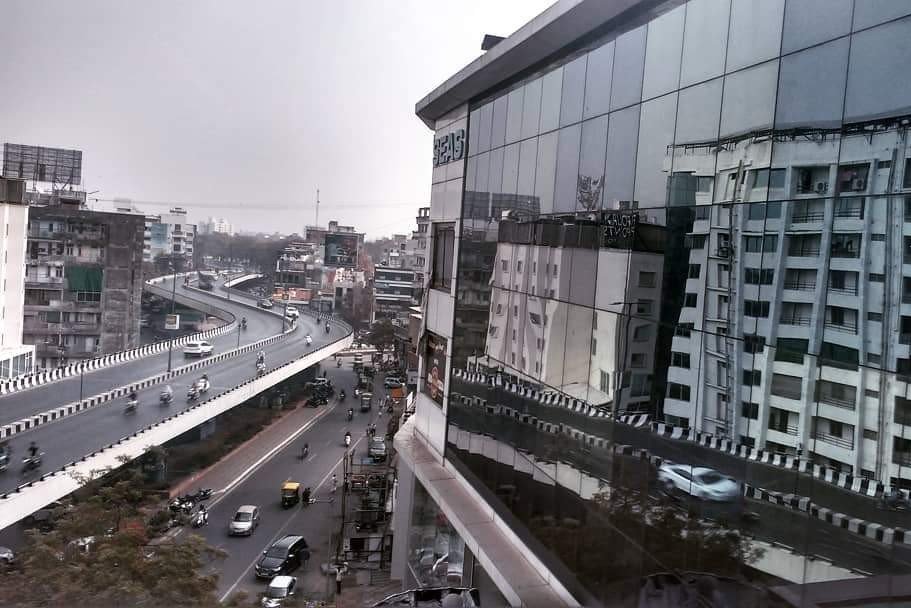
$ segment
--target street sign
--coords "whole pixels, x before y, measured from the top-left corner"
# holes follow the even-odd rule
[[[165,330],[176,330],[180,328],[180,314],[168,314],[165,318]]]

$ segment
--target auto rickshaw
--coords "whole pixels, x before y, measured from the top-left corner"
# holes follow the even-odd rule
[[[281,501],[284,508],[292,507],[300,501],[300,483],[291,481],[287,481],[282,485],[281,494]]]

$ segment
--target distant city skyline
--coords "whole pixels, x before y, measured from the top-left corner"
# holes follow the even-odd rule
[[[239,229],[292,232],[314,222],[316,189],[320,188],[320,217],[356,225],[372,238],[411,227],[416,209],[429,201],[428,179],[431,170],[432,134],[413,114],[414,101],[480,54],[483,34],[508,35],[549,5],[544,0],[486,3],[476,0],[460,4],[456,20],[451,11],[421,1],[386,4],[351,2],[325,3],[270,2],[268,11],[252,11],[249,4],[234,1],[181,3],[170,1],[149,3],[90,0],[76,4],[57,1],[38,3],[15,0],[4,3],[5,43],[9,51],[2,69],[4,94],[0,102],[0,140],[8,142],[83,150],[84,188],[100,199],[129,198],[146,213],[161,213],[167,206],[150,206],[142,201],[160,201],[185,207],[196,222],[211,215],[225,217]],[[283,210],[268,211],[271,205],[285,205]]]

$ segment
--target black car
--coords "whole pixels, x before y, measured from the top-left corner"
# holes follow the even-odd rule
[[[270,579],[275,576],[291,572],[303,565],[309,560],[310,553],[305,539],[299,535],[287,535],[272,544],[262,555],[255,565],[255,575],[260,578]]]
[[[323,405],[328,405],[328,400],[324,397],[319,396],[315,396],[308,399],[305,403],[305,407],[317,407]]]

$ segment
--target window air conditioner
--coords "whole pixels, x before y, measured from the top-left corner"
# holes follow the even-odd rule
[[[854,178],[851,182],[851,191],[862,191],[866,189],[866,180],[863,178]]]
[[[824,181],[818,181],[815,185],[814,189],[816,193],[821,194],[826,193],[828,189],[828,182]]]

